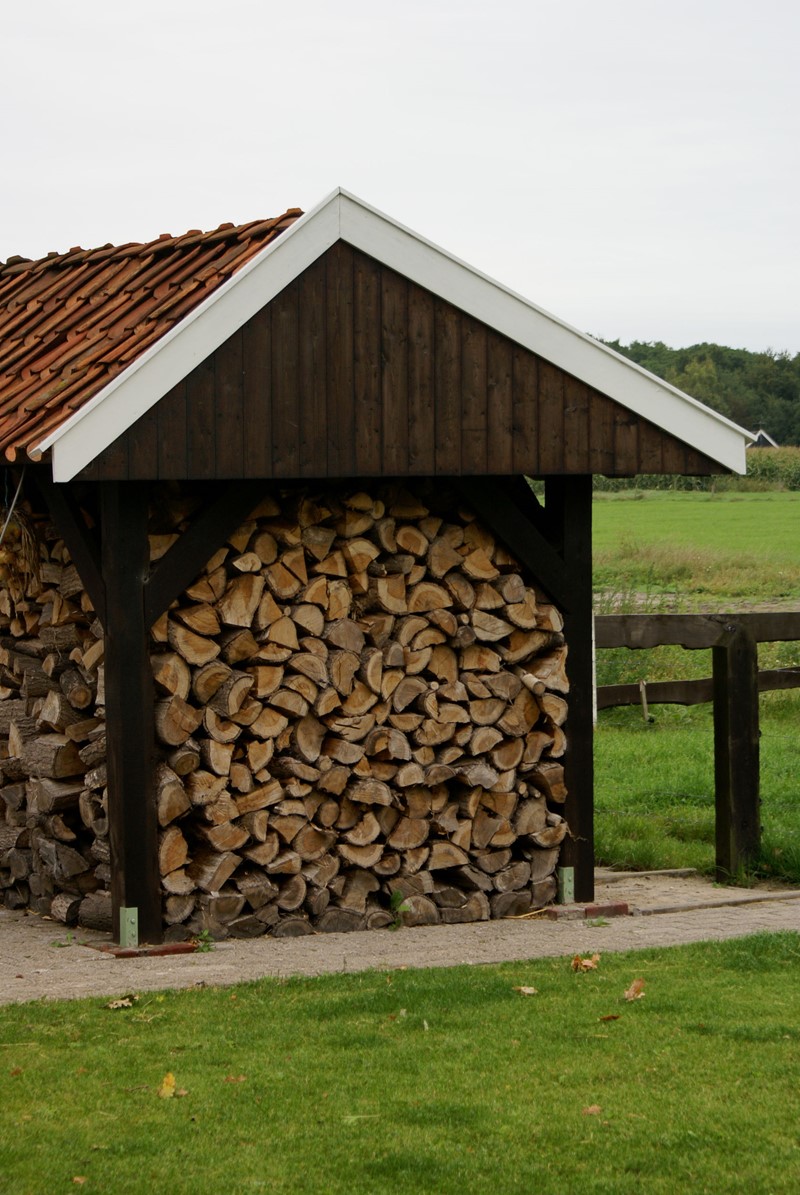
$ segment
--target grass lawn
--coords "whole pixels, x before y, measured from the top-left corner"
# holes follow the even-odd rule
[[[112,1012],[101,999],[0,1008],[0,1051],[5,1079],[0,1108],[0,1191],[5,1195],[46,1195],[79,1187],[97,1193],[295,1192],[446,1193],[655,1192],[796,1192],[800,1183],[800,935],[786,934],[623,955],[603,954],[603,927],[597,927],[598,969],[575,974],[568,959],[442,970],[414,970],[255,983],[232,988],[143,995],[131,1008]],[[169,1071],[182,1095],[160,1099],[158,1089]],[[627,1003],[623,995],[634,979],[643,979],[645,996]],[[539,991],[529,996],[513,990],[523,984]]]
[[[650,611],[677,609],[723,611],[754,603],[800,601],[800,493],[674,493],[631,491],[598,497],[593,504],[596,608]],[[622,867],[647,868],[693,866],[707,873],[714,869],[714,799],[712,705],[688,707],[653,705],[653,722],[645,726],[639,709],[612,709],[600,713],[595,742],[596,776],[596,844],[598,861]],[[800,883],[800,689],[760,696],[763,849],[758,871]],[[598,652],[597,680],[600,685],[711,676],[711,651],[686,651],[676,646],[643,651],[615,650]],[[761,668],[800,667],[800,643],[759,644],[759,661]]]
[[[599,863],[633,869],[693,867],[704,873],[714,873],[714,831],[713,718],[711,705],[691,707],[652,706],[653,723],[645,724],[637,707],[601,711],[595,741],[596,856]],[[760,698],[761,743],[762,850],[757,873],[800,884],[800,691],[764,694]]]
[[[678,609],[724,609],[756,601],[775,601],[800,597],[800,492],[728,493],[706,493],[625,491],[615,494],[596,494],[593,505],[594,533],[595,587],[608,601],[611,595],[644,594],[652,599],[665,592],[676,593]]]

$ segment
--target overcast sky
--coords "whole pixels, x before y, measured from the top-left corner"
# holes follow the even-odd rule
[[[664,341],[676,347],[708,340],[740,347],[800,352],[800,195],[800,6],[796,0],[492,0],[310,0],[294,5],[266,0],[122,0],[34,0],[2,7],[0,258],[133,240],[278,214],[290,206],[311,207],[340,185],[582,330],[606,337]]]

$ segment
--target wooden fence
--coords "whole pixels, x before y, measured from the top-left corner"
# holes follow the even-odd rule
[[[624,615],[596,616],[595,623],[596,647],[641,649],[674,644],[690,650],[712,649],[712,677],[694,681],[653,683],[645,686],[635,685],[604,686],[597,689],[598,708],[649,701],[691,704],[712,700],[714,707],[714,728],[717,879],[725,880],[745,868],[756,858],[760,847],[759,738],[758,692],[770,689],[800,687],[800,669],[784,669],[758,673],[757,643],[800,640],[800,613],[746,613],[691,615]]]

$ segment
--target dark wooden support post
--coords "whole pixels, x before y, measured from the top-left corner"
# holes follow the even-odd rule
[[[546,480],[545,511],[567,570],[567,603],[563,610],[565,624],[564,631],[568,649],[567,671],[570,683],[568,720],[566,727],[568,744],[565,759],[565,781],[568,791],[564,812],[570,831],[562,849],[560,866],[574,868],[574,899],[585,903],[594,899],[593,672],[592,548],[592,479],[590,475],[566,476]]]
[[[759,744],[758,671],[756,642],[744,626],[727,624],[717,645],[712,648],[713,669],[716,827],[716,871],[718,881],[728,881],[755,860],[760,847]]]
[[[106,601],[105,670],[110,849],[113,862],[112,883],[113,934],[118,937],[120,908],[137,909],[139,939],[158,943],[162,937],[157,818],[154,779],[155,758],[153,681],[149,660],[149,626],[145,612],[145,586],[149,571],[148,530],[148,488],[146,483],[100,483],[101,503],[102,559]]]

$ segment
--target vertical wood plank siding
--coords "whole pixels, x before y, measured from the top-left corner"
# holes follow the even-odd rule
[[[719,473],[723,468],[572,376],[341,241],[325,253],[80,474],[87,479],[396,476],[534,474],[631,474],[640,472]]]
[[[214,424],[215,386],[215,357],[211,356],[195,368],[187,378],[187,408],[189,415],[187,422],[187,454],[189,465],[189,475],[204,478],[216,478],[216,462]],[[136,433],[135,424],[126,435]]]
[[[163,400],[148,412],[148,416],[155,415],[157,420],[155,431],[157,438],[159,477],[170,478],[187,478],[187,438],[186,379],[179,383],[165,396]]]
[[[271,458],[272,431],[271,370],[270,365],[272,353],[271,318],[271,308],[263,309],[243,327],[243,389],[242,393],[244,436],[243,459],[243,477],[252,478],[263,476],[264,461]]]
[[[435,299],[435,339],[434,344],[435,410],[434,427],[428,430],[434,440],[435,452],[435,473],[445,475],[449,474],[458,475],[463,471],[461,448],[461,376],[460,330],[461,315],[455,308],[439,299]]]
[[[354,259],[354,402],[355,449],[354,474],[362,476],[380,475],[381,416],[380,395],[382,365],[381,360],[381,270],[377,262],[359,254]],[[331,428],[331,434],[336,436],[336,430]]]
[[[517,440],[514,434],[513,344],[489,329],[487,347],[487,406],[489,413],[487,433],[487,450],[488,460],[487,469],[490,474],[502,475],[514,472],[514,457]],[[533,457],[532,449],[529,455]]]
[[[243,458],[244,433],[243,418],[243,336],[241,328],[229,338],[215,353],[215,377],[217,397],[214,412],[215,419],[214,434],[216,449],[216,477],[227,478],[242,476],[244,463]]]
[[[435,441],[429,430],[435,426],[435,384],[434,365],[435,309],[433,294],[418,287],[410,287],[408,314],[409,365],[408,382],[408,470],[411,475],[432,475],[435,470]]]
[[[299,374],[298,378],[299,438],[300,445],[298,475],[302,477],[320,476],[320,467],[328,471],[326,321],[326,272],[324,259],[319,259],[299,278]]]
[[[408,394],[408,280],[388,271],[383,271],[381,281],[381,347],[382,359],[381,382],[381,472],[392,475],[406,475],[408,471],[408,435],[409,427]]]
[[[462,459],[471,463],[471,472],[484,475],[488,469],[488,417],[487,372],[487,328],[476,321],[470,321],[462,328],[461,343],[461,435]]]
[[[353,474],[355,467],[355,418],[354,321],[354,257],[339,241],[326,256],[327,335],[326,340],[326,371],[327,379],[325,424],[327,432],[328,471],[330,476],[348,476]]]
[[[295,477],[299,476],[300,458],[299,396],[298,386],[299,376],[299,303],[300,283],[296,279],[272,301],[272,349],[271,372],[272,398],[272,443],[268,447],[264,467],[264,476]]]

